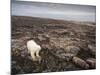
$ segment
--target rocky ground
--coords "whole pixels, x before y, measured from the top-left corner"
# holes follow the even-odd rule
[[[32,17],[16,16],[12,16],[11,18],[12,28],[12,32],[11,37],[12,35],[11,44],[11,58],[12,56],[11,63],[11,68],[12,74],[16,74],[33,73],[37,73],[52,72],[65,71],[82,70],[95,69],[96,67],[96,34],[95,32],[96,28],[96,24],[92,22],[81,22],[67,21],[48,19]],[[41,52],[40,50],[40,55],[42,59],[39,63],[38,61],[33,62],[31,57],[27,50],[26,45],[27,39],[30,39],[28,38],[33,38],[42,48]]]

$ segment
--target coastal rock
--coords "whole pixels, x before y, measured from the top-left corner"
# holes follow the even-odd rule
[[[92,58],[89,58],[85,61],[89,64],[90,68],[96,68],[96,59]]]
[[[89,65],[83,60],[77,57],[73,57],[72,61],[77,65],[81,67],[81,68],[88,69],[89,67]]]

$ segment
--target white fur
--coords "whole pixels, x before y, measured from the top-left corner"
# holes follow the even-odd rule
[[[33,60],[33,61],[37,61],[39,59],[40,61],[41,57],[40,58],[39,53],[41,49],[40,45],[38,45],[34,40],[30,40],[27,42],[27,46],[29,53],[30,53]]]

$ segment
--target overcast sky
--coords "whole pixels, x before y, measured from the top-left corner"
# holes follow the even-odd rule
[[[12,8],[11,6],[12,11],[12,15],[23,16],[28,16],[37,17],[50,18],[57,19],[70,20],[85,21],[91,21],[95,22],[95,18],[96,14],[95,15],[96,9],[96,7],[95,6],[91,6],[87,5],[88,6],[83,5],[79,5],[65,4],[48,3],[38,2],[28,2],[22,1],[24,2],[20,1],[13,1],[12,4]]]

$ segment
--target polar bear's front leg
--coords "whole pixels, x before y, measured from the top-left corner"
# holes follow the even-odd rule
[[[31,56],[33,60],[33,61],[37,61],[37,59],[35,55],[35,52],[31,52]]]

